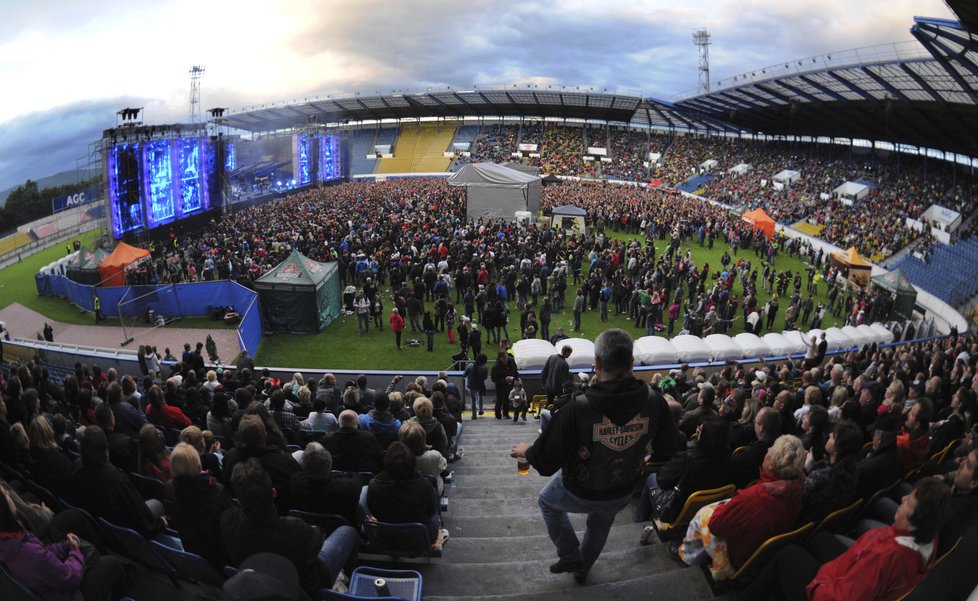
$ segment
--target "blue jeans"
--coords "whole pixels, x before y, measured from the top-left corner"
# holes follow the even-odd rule
[[[468,390],[471,401],[472,411],[473,415],[477,415],[477,411],[483,411],[483,394],[481,390],[470,389]],[[477,400],[478,402],[478,409],[477,406]]]
[[[552,414],[550,410],[546,409],[540,409],[540,430],[544,432],[547,428],[552,418]]]
[[[349,526],[341,526],[326,538],[318,554],[319,559],[329,573],[327,586],[331,587],[342,569],[347,568],[348,572],[356,565],[359,542],[359,536],[356,530]]]
[[[634,522],[642,522],[650,520],[653,509],[651,501],[651,491],[658,488],[657,481],[657,473],[651,473],[647,478],[642,488],[639,501],[634,514]]]
[[[562,482],[562,473],[558,471],[539,494],[538,501],[550,537],[557,549],[558,557],[566,563],[581,562],[580,573],[587,574],[601,553],[617,513],[628,504],[631,498],[630,494],[618,499],[602,501],[595,501],[581,498],[573,494],[565,488]],[[587,524],[583,539],[579,541],[567,513],[587,513]]]

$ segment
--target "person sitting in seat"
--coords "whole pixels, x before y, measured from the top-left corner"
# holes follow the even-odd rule
[[[718,488],[731,483],[730,456],[727,439],[728,428],[726,423],[718,419],[713,419],[702,422],[694,433],[694,444],[692,448],[676,454],[655,473],[649,475],[646,480],[635,516],[635,521],[646,521],[653,517],[668,523],[674,520],[690,495],[698,491]],[[660,507],[661,514],[655,515],[652,501],[658,491],[663,491],[675,488],[678,492],[667,507]]]
[[[292,509],[308,512],[341,515],[352,527],[358,524],[357,510],[362,487],[362,483],[358,477],[339,476],[333,477],[332,472],[333,462],[331,454],[320,443],[310,442],[302,453],[302,470],[291,475],[289,483]]]
[[[828,460],[828,466],[811,470],[805,480],[802,498],[803,504],[802,515],[804,521],[819,522],[829,514],[850,504],[855,500],[858,475],[856,468],[856,457],[862,446],[862,436],[857,425],[847,420],[836,423],[825,444],[825,450]],[[814,458],[810,449],[806,463]]]
[[[68,499],[97,517],[101,517],[116,525],[133,529],[145,536],[151,536],[162,528],[163,505],[156,499],[145,501],[127,476],[109,462],[108,444],[104,431],[96,425],[86,427],[81,437],[81,467],[72,475]]]
[[[179,533],[184,550],[200,555],[207,560],[217,569],[221,569],[228,561],[219,526],[219,518],[224,511],[234,506],[233,500],[223,485],[202,469],[201,458],[197,449],[185,442],[180,442],[170,454],[170,465],[173,477],[166,485],[164,495],[166,514],[174,529]]]
[[[417,469],[416,457],[404,443],[396,441],[390,445],[384,458],[384,468],[368,485],[367,506],[373,517],[382,522],[397,523],[420,523],[426,526],[432,546],[440,546],[448,531],[440,531],[439,503],[436,491]]]
[[[292,474],[298,472],[301,468],[291,455],[273,444],[269,444],[266,426],[259,415],[246,415],[241,420],[239,429],[240,443],[224,455],[224,482],[230,482],[232,471],[237,464],[252,458],[256,458],[271,478],[277,490],[276,503],[280,514],[285,514],[289,508],[289,481]],[[235,495],[239,494],[232,484],[231,488]]]
[[[348,409],[341,412],[339,418],[339,430],[327,435],[322,444],[332,454],[334,470],[355,472],[362,471],[377,473],[382,469],[383,461],[383,449],[373,433],[359,429],[359,419],[356,411]]]
[[[83,540],[80,535],[95,541],[96,536],[82,516],[76,511],[61,512],[51,523],[51,533],[59,531],[59,527],[76,529],[77,532],[67,532],[64,540],[47,543],[22,525],[12,493],[5,487],[0,487],[0,562],[11,575],[44,601],[103,601],[111,596],[118,599],[126,590],[126,572],[123,562],[118,557],[91,552],[88,562],[81,549]]]
[[[359,416],[359,427],[373,433],[384,449],[397,438],[401,425],[401,421],[393,416],[389,409],[390,399],[387,394],[378,394],[375,399],[373,409]]]
[[[936,557],[936,536],[946,512],[951,489],[934,478],[924,478],[904,497],[891,526],[871,530],[863,535],[849,548],[831,533],[821,531],[805,545],[790,545],[779,552],[737,598],[742,601],[777,598],[789,601],[894,601],[901,598],[912,589],[926,576]]]
[[[801,511],[805,453],[800,439],[791,435],[783,435],[776,440],[765,456],[760,472],[761,479],[757,484],[735,493],[731,499],[710,504],[699,510],[687,529],[686,536],[680,545],[670,545],[669,553],[690,565],[711,565],[711,573],[718,579],[732,576],[768,538],[790,531],[796,523]]]
[[[257,553],[275,553],[289,559],[298,569],[302,589],[313,596],[322,588],[331,587],[342,566],[348,566],[355,562],[358,535],[351,527],[341,527],[327,539],[320,528],[310,525],[298,518],[277,515],[275,503],[276,491],[268,474],[256,458],[236,464],[231,475],[231,483],[236,493],[239,504],[224,511],[220,519],[220,528],[230,563],[237,567],[247,558]]]
[[[444,485],[441,475],[447,470],[448,462],[443,455],[426,444],[426,433],[423,427],[416,422],[408,421],[401,426],[398,436],[398,440],[406,445],[415,456],[417,469],[423,475],[429,475],[435,478],[437,491],[440,497],[444,491]]]

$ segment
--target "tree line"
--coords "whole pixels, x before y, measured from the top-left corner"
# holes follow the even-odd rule
[[[7,235],[15,228],[26,223],[48,216],[52,214],[52,200],[57,197],[76,193],[99,184],[99,177],[95,177],[78,183],[40,189],[37,181],[29,180],[13,190],[8,197],[4,206],[0,208],[0,235]]]

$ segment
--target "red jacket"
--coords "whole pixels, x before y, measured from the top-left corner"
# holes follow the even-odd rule
[[[400,332],[404,330],[404,324],[405,326],[404,318],[399,314],[391,314],[390,319],[390,324],[392,332]]]
[[[771,537],[790,531],[798,520],[802,507],[803,475],[793,480],[782,480],[762,469],[760,473],[760,482],[745,489],[735,492],[730,501],[716,508],[709,521],[708,526],[711,533],[726,540],[730,560],[734,567],[740,568],[762,544]]]
[[[809,601],[892,601],[900,598],[918,584],[926,576],[937,542],[928,550],[929,558],[926,562],[920,551],[897,542],[897,537],[906,536],[889,526],[871,530],[858,539],[855,544],[839,557],[823,565],[807,588]]]
[[[896,440],[902,471],[907,473],[920,466],[929,458],[930,444],[930,439],[929,432],[925,432],[913,439],[911,432],[903,432],[897,436]]]
[[[167,405],[162,407],[160,412],[155,411],[151,405],[146,408],[146,414],[149,421],[154,424],[162,426],[166,428],[182,429],[192,425],[191,421],[178,407]]]

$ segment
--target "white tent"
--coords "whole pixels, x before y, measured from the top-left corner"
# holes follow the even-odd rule
[[[541,177],[492,163],[476,163],[464,166],[447,180],[450,186],[461,186],[466,188],[467,220],[476,220],[481,217],[512,219],[516,211],[528,211],[536,215],[540,209]]]
[[[880,342],[882,338],[879,332],[867,324],[861,324],[855,327],[866,339],[863,344],[870,344]]]
[[[709,334],[704,340],[711,352],[711,359],[714,361],[724,361],[730,359],[740,359],[744,357],[743,348],[739,345],[730,337],[724,334]]]
[[[709,172],[716,168],[718,164],[717,160],[709,159],[700,164],[700,168],[701,172]]]
[[[894,335],[884,324],[877,322],[870,325],[871,328],[877,332],[879,336],[878,341],[881,343],[891,343],[894,339]]]
[[[743,358],[767,357],[775,354],[767,342],[756,335],[752,333],[742,333],[735,336],[734,341],[743,348]]]
[[[772,177],[772,181],[787,185],[788,185],[800,179],[800,172],[798,171],[785,169],[779,172]]]
[[[796,330],[793,331],[785,330],[781,334],[790,346],[790,354],[805,353],[810,343],[809,339],[802,333]]]
[[[856,327],[849,325],[847,325],[841,328],[842,332],[849,336],[855,346],[862,346],[875,340],[875,337],[869,336],[863,331]]]
[[[848,349],[859,346],[854,339],[840,328],[836,327],[831,327],[826,330],[826,340],[828,344],[828,350]]]
[[[567,361],[571,368],[592,368],[594,363],[594,345],[593,341],[582,338],[568,338],[557,343],[554,347],[554,352],[558,352],[563,347],[569,345],[573,350]]]
[[[708,361],[711,356],[711,349],[700,337],[691,335],[679,335],[671,340],[677,351],[677,360],[683,362]]]
[[[841,200],[845,204],[849,206],[853,205],[854,201],[861,199],[869,193],[870,187],[864,184],[853,182],[846,182],[833,190],[835,196]]]
[[[586,228],[587,210],[570,205],[562,205],[553,208],[551,211],[551,226],[559,229],[563,231],[572,233],[579,232],[584,233]]]
[[[794,352],[795,344],[789,341],[786,337],[779,333],[771,332],[766,334],[762,337],[763,341],[770,347],[773,356],[779,356],[793,354]]]
[[[634,348],[634,356],[636,364],[645,365],[653,365],[675,363],[677,358],[678,352],[672,342],[665,338],[657,336],[644,336],[635,341]]]
[[[727,173],[733,175],[741,175],[746,173],[751,170],[751,165],[744,163],[740,163],[729,169],[728,169]]]
[[[549,358],[554,354],[554,346],[545,340],[537,339],[528,339],[515,342],[513,346],[513,352],[515,357],[517,368],[521,370],[525,369],[528,370],[541,369]]]

